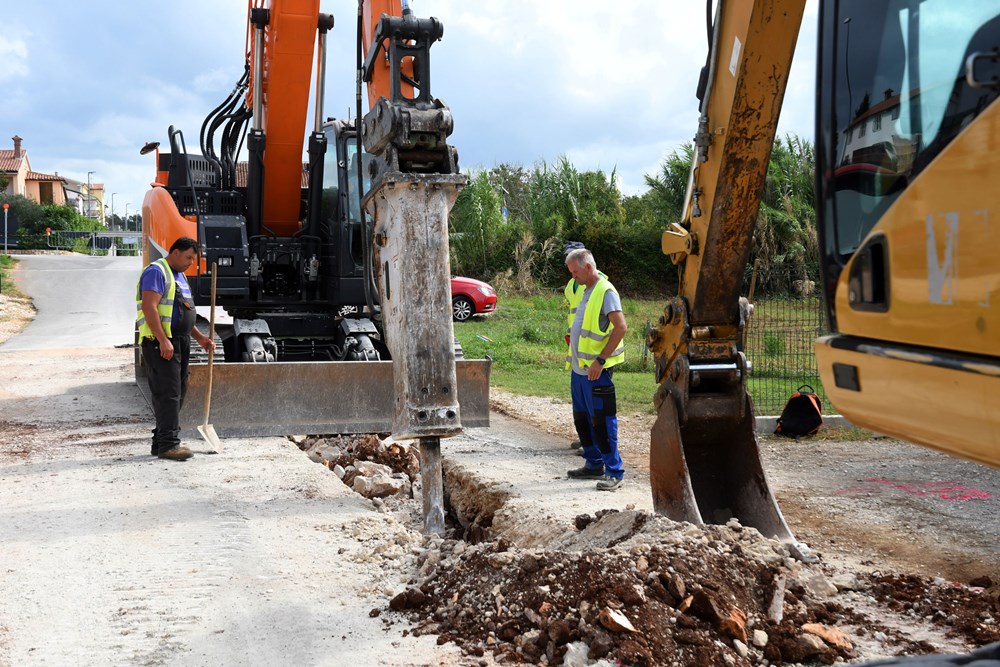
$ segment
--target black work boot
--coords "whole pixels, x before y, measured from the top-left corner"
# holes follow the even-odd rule
[[[576,469],[572,469],[567,472],[567,477],[578,479],[604,479],[604,466],[602,465],[597,468],[590,468],[585,465]]]

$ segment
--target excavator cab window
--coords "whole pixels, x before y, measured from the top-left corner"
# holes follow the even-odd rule
[[[351,140],[347,145],[347,169],[346,174],[350,222],[359,222],[361,218],[360,213],[360,202],[362,193],[358,194],[358,169],[359,165],[357,145]],[[369,166],[373,158],[371,154],[362,152],[363,182],[363,188],[366,193],[370,188]]]
[[[844,0],[824,5],[820,29],[821,56],[818,140],[824,144],[818,152],[823,180],[819,189],[823,201],[820,207],[826,265],[844,265],[896,199],[916,177],[978,114],[997,98],[998,87],[971,85],[966,74],[970,57],[981,53],[979,76],[987,80],[998,73],[996,62],[987,60],[997,47],[990,37],[997,35],[1000,10],[998,3],[975,0],[891,0],[883,3],[866,0]]]

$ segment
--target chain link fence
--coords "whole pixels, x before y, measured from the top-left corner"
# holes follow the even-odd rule
[[[745,332],[744,350],[752,366],[749,382],[749,390],[754,401],[756,414],[760,416],[780,415],[786,401],[801,385],[809,385],[819,396],[825,412],[829,412],[831,407],[820,381],[814,349],[816,339],[828,331],[818,272],[791,274],[787,272],[764,272],[758,269],[748,283],[747,293],[752,295],[754,310]]]

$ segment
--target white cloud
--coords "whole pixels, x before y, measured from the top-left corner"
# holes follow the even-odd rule
[[[26,42],[21,38],[14,39],[0,34],[0,62],[2,66],[0,70],[0,82],[28,76],[30,69],[28,63],[28,50]]]

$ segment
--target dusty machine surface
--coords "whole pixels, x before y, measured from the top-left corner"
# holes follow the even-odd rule
[[[448,212],[466,179],[458,173],[456,151],[446,143],[453,126],[449,109],[430,94],[429,48],[444,32],[437,19],[417,19],[396,0],[363,4],[364,37],[359,25],[359,70],[364,70],[371,110],[363,122],[364,147],[356,120],[324,119],[326,40],[335,18],[320,12],[319,0],[249,0],[245,72],[227,98],[209,114],[200,130],[200,153],[190,152],[181,129],[168,129],[169,152],[148,143],[143,152],[156,152],[157,177],[142,206],[145,261],[164,256],[175,238],[186,236],[199,240],[202,258],[187,273],[197,305],[209,304],[212,265],[217,265],[217,304],[230,315],[218,327],[217,344],[223,358],[216,364],[212,420],[221,436],[302,433],[393,433],[399,436],[449,436],[468,426],[487,426],[490,361],[464,359],[454,339],[449,295]],[[191,430],[200,420],[207,375],[205,365],[193,362],[181,426]],[[148,392],[137,354],[138,387]],[[309,86],[317,91],[310,114]],[[367,192],[370,213],[360,203]],[[356,118],[362,118],[360,90]],[[301,160],[306,142],[308,161]]]

